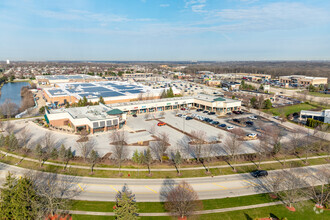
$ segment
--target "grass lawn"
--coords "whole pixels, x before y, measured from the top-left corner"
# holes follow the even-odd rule
[[[300,112],[302,110],[308,110],[317,108],[323,106],[319,106],[305,103],[301,103],[301,104],[276,108],[272,108],[267,110],[262,110],[266,113],[269,113],[274,115],[279,116],[282,109],[283,109],[286,116],[290,115],[291,114],[296,112]]]
[[[317,92],[309,92],[308,95],[310,95],[320,97],[325,97],[330,98],[330,94],[326,94]]]
[[[272,199],[266,194],[256,194],[258,195],[253,195],[236,197],[219,199],[202,200],[203,204],[203,209],[206,210],[225,208],[257,204],[272,202],[277,200]],[[71,210],[89,211],[102,212],[112,212],[115,202],[86,201],[77,200],[79,201],[73,201],[73,206]],[[138,202],[138,207],[140,212],[142,213],[165,212],[164,204],[160,202]]]
[[[52,165],[48,165],[46,164],[42,167],[39,166],[39,163],[23,160],[18,166],[20,167],[47,172],[59,173],[64,174],[78,176],[84,176],[106,178],[121,178],[118,171],[99,170],[95,170],[92,176],[89,169],[69,168],[65,171],[63,171],[63,167]],[[122,171],[123,177],[127,179],[128,175],[132,178],[144,179],[153,178],[176,178],[199,177],[204,177],[210,174],[206,174],[205,170],[186,170],[181,172],[182,176],[178,177],[176,171],[157,171],[153,172],[151,177],[147,176],[148,172],[146,171]],[[246,166],[242,166],[236,167],[237,172],[233,172],[230,167],[222,168],[213,168],[209,171],[215,176],[250,172],[257,169],[257,165],[248,165]],[[2,158],[2,154],[0,152],[0,162],[6,163],[12,165],[14,165],[21,160],[10,156]],[[270,164],[261,164],[261,168],[264,169],[271,170],[283,168],[282,163],[272,163]],[[309,160],[309,164],[312,165],[323,164],[327,163],[326,158],[321,158],[317,159],[313,159]],[[301,167],[306,165],[301,161],[286,162],[286,166],[297,167]]]
[[[252,220],[256,218],[270,217],[276,217],[280,219],[285,217],[289,220],[326,220],[330,219],[330,211],[325,211],[320,214],[316,214],[313,209],[314,205],[311,201],[305,201],[294,205],[298,211],[294,212],[288,211],[283,205],[279,205],[259,208],[236,211],[227,212],[201,215],[198,219],[205,220],[221,219],[222,220]],[[77,215],[73,215],[73,219],[84,220],[84,219],[93,220],[114,219],[114,217],[100,216],[91,216]],[[151,219],[155,220],[158,219],[172,219],[169,217],[141,217],[142,220]]]

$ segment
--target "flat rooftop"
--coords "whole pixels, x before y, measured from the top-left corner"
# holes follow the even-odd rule
[[[159,95],[162,91],[162,89],[152,89],[151,87],[139,84],[131,84],[126,82],[116,81],[96,81],[98,82],[78,83],[59,83],[55,84],[59,87],[53,88],[47,88],[43,89],[52,97],[57,96],[74,96],[81,100],[84,97],[91,99],[97,99],[102,96],[104,98],[118,97],[125,96],[136,96],[142,93],[142,94],[146,93],[155,94]]]
[[[115,116],[109,115],[106,112],[110,110],[111,109],[107,107],[102,105],[97,105],[93,106],[79,107],[71,108],[51,109],[48,111],[52,114],[61,113],[68,113],[75,119],[83,118],[87,118],[91,121],[95,121],[112,118],[115,118]]]
[[[35,77],[38,79],[46,79],[51,81],[52,80],[80,80],[89,79],[87,80],[96,79],[101,79],[101,77],[97,76],[93,76],[82,74],[79,74],[75,75],[40,75]]]

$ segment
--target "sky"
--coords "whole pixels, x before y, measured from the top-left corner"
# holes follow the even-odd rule
[[[21,60],[36,61],[59,60],[158,61],[230,61],[277,60],[330,60],[330,0],[170,0],[29,0],[0,0],[0,60]]]

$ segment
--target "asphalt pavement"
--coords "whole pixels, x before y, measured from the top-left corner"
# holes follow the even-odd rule
[[[69,178],[81,193],[74,199],[96,201],[114,201],[117,193],[126,183],[136,196],[136,200],[140,202],[156,202],[164,200],[164,195],[171,189],[176,186],[179,182],[183,180],[190,184],[195,191],[197,192],[200,199],[210,199],[232,197],[263,193],[268,191],[261,186],[265,180],[264,178],[254,178],[248,173],[246,174],[224,175],[223,176],[191,178],[161,179],[126,179],[79,177],[73,179]],[[6,174],[10,171],[18,175],[23,175],[29,170],[1,163],[0,164],[0,185],[4,182]],[[292,172],[298,173],[301,175],[312,177],[317,174],[317,172],[325,166],[329,168],[330,164],[320,165],[289,169]],[[272,177],[277,171],[269,171],[269,176]]]

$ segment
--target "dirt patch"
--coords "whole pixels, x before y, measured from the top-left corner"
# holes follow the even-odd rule
[[[75,142],[87,142],[89,140],[88,137],[84,137],[79,139]]]

